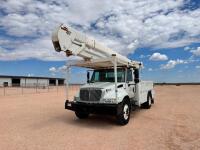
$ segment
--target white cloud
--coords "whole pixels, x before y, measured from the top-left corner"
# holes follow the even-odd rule
[[[81,69],[77,72],[70,68],[68,69],[70,69],[69,72],[70,72],[69,76],[68,76],[70,80],[69,82],[72,83],[86,83],[87,71],[85,69]],[[59,67],[50,67],[49,70],[52,76],[60,76],[60,75],[64,77],[66,77],[67,66],[65,65],[63,65]]]
[[[74,1],[70,0],[62,0],[58,1],[50,0],[37,1],[29,0],[22,0],[18,1],[10,0],[1,2],[0,8],[4,15],[0,15],[1,19],[0,22],[1,30],[7,35],[13,38],[3,37],[7,44],[5,42],[0,48],[3,53],[4,57],[1,56],[1,60],[17,60],[33,58],[44,60],[65,60],[65,55],[53,53],[53,49],[51,41],[51,33],[54,28],[61,23],[68,24],[94,37],[99,41],[107,45],[117,51],[125,55],[134,52],[136,48],[150,47],[157,48],[172,48],[186,46],[194,42],[199,42],[200,28],[199,29],[200,19],[200,9],[190,10],[180,10],[179,8],[187,4],[188,1],[182,0],[169,0],[164,2],[161,0],[153,0],[149,1],[143,0],[128,0],[124,1],[102,0],[101,1],[95,0],[78,0]],[[19,43],[11,50],[5,47],[11,46],[7,43],[14,43],[12,42]],[[24,50],[28,48],[28,51]]]
[[[152,56],[150,56],[149,60],[158,61],[163,61],[168,60],[168,57],[164,54],[157,53],[153,53]]]
[[[35,75],[31,73],[30,73],[26,76],[30,77]]]
[[[177,72],[182,73],[183,73],[183,70],[180,70]]]
[[[200,66],[195,66],[196,69],[200,69]]]
[[[146,56],[142,54],[142,55],[139,56],[140,59],[142,59],[146,57]]]
[[[62,72],[62,73],[67,71],[67,67],[68,66],[64,65],[58,68],[59,73],[60,72]]]
[[[148,71],[153,71],[153,69],[152,68],[148,68]]]
[[[4,17],[3,18],[0,23],[1,25],[6,24],[4,27],[5,30],[6,28],[8,36],[9,35],[13,35],[19,37],[27,36],[31,36],[33,37],[45,33],[43,32],[48,32],[45,30],[41,30],[44,29],[38,26],[41,25],[43,21],[40,18],[40,17],[35,14],[31,13],[23,15],[13,13],[8,15]]]
[[[48,37],[43,37],[45,38],[40,38],[30,41],[22,40],[21,42],[19,41],[11,42],[13,41],[6,42],[6,45],[1,45],[0,48],[0,60],[6,61],[15,60],[21,60],[35,58],[35,59],[39,59],[47,61],[57,61],[66,60],[66,57],[64,53],[58,53],[54,51],[52,47],[53,47],[51,42]],[[11,50],[7,50],[8,47]],[[4,46],[5,48],[2,47]]]
[[[168,69],[166,70],[170,69],[173,69],[176,65],[181,64],[186,64],[189,62],[179,59],[175,60],[170,60],[166,63],[168,64],[162,65],[161,64],[161,69]]]
[[[196,47],[198,48],[195,50],[191,50],[192,54],[196,56],[200,56],[200,47]]]
[[[51,67],[50,69],[49,67],[49,71],[53,77],[54,76],[55,76],[58,71],[57,71],[56,67]]]
[[[67,66],[65,65],[62,66],[57,68],[55,67],[50,67],[49,70],[51,73],[62,73],[66,72],[67,68]]]
[[[185,49],[183,50],[187,51],[191,49],[189,46],[187,46],[183,48]]]
[[[138,40],[133,41],[135,42],[130,43],[127,47],[128,49],[135,50],[137,47],[139,43],[138,44]]]
[[[51,67],[50,69],[49,67],[49,71],[54,73],[58,71],[57,70],[55,67]]]

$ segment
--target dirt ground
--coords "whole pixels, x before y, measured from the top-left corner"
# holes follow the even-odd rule
[[[0,149],[3,150],[47,150],[61,150],[65,149],[82,150],[94,150],[92,149],[101,150],[123,150],[129,149],[146,150],[173,150],[186,149],[184,150],[195,149],[200,149],[200,86],[187,86],[156,86],[156,96],[155,103],[150,110],[139,109],[131,114],[131,118],[129,124],[125,126],[116,125],[114,117],[93,115],[85,120],[80,120],[76,118],[73,112],[64,109],[65,93],[62,91],[49,93],[0,96]]]

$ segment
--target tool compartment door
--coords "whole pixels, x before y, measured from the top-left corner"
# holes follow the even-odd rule
[[[139,106],[143,103],[147,101],[147,95],[149,91],[153,90],[153,82],[151,81],[140,81],[140,82],[136,84],[136,96],[135,98],[137,102],[138,106]]]

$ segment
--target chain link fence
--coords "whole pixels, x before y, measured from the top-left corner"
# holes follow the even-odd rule
[[[0,96],[18,95],[32,94],[39,93],[57,92],[66,92],[66,86],[64,85],[54,86],[56,85],[48,85],[48,86],[44,84],[30,84],[32,85],[27,84],[25,85],[20,85],[4,86],[0,87]],[[80,84],[70,84],[69,87],[69,95],[71,98],[73,94],[74,96],[79,89],[80,87]]]

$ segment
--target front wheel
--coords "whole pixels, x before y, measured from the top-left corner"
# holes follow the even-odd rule
[[[88,118],[89,114],[90,113],[84,112],[82,112],[76,111],[75,114],[79,119],[83,119]]]
[[[119,114],[117,116],[117,122],[121,125],[125,125],[129,122],[130,116],[130,110],[131,112],[130,104],[129,100],[126,100],[126,98],[123,102],[122,108],[120,110]]]

